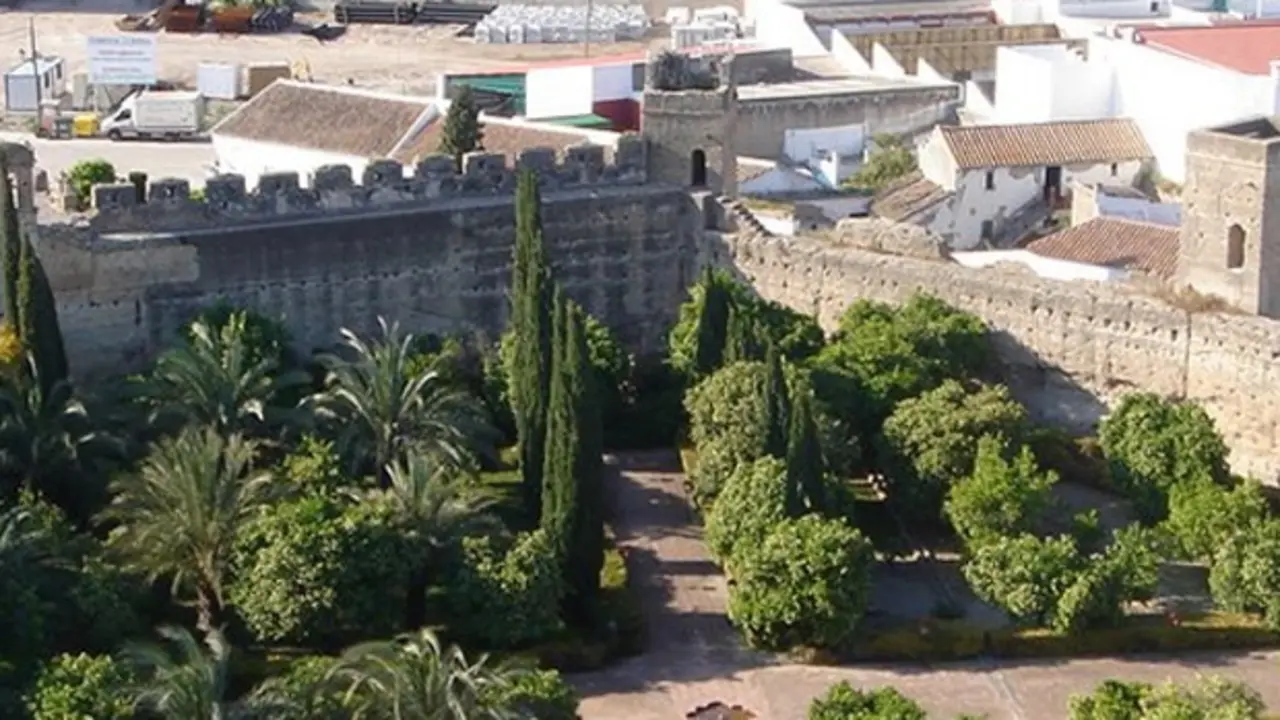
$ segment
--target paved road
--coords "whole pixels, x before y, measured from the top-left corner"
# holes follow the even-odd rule
[[[0,142],[30,142],[34,147],[38,166],[48,172],[51,181],[77,162],[87,159],[104,159],[111,163],[122,176],[131,171],[143,171],[153,178],[171,177],[185,179],[197,187],[203,186],[206,175],[205,167],[214,162],[214,151],[209,143],[195,142],[152,143],[148,142],[113,142],[105,139],[41,140],[31,135],[0,131]]]
[[[747,707],[763,720],[803,720],[809,700],[842,679],[866,688],[890,684],[922,703],[936,717],[949,718],[961,713],[985,715],[991,720],[1048,720],[1065,717],[1068,698],[1112,677],[1156,682],[1189,677],[1198,672],[1219,673],[1243,680],[1262,692],[1272,708],[1280,709],[1280,653],[1187,656],[1177,659],[1089,659],[995,664],[978,662],[940,666],[856,667],[833,668],[790,665],[741,649],[724,614],[726,591],[724,581],[707,555],[699,530],[683,498],[683,480],[673,453],[641,453],[619,456],[609,479],[618,504],[615,528],[641,590],[650,626],[650,650],[645,655],[601,672],[575,678],[584,698],[580,713],[587,720],[677,720],[695,706],[718,700]]]

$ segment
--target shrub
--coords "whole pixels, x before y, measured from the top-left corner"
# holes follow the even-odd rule
[[[952,486],[945,507],[946,514],[956,531],[967,544],[974,546],[998,537],[1021,534],[1035,529],[1052,503],[1051,489],[1057,478],[1053,472],[1040,472],[1035,457],[1025,445],[1012,461],[1005,459],[1005,442],[1000,437],[984,436],[979,439],[973,473]]]
[[[1142,720],[1142,704],[1151,694],[1153,687],[1147,683],[1107,680],[1102,683],[1089,695],[1075,695],[1070,700],[1070,720]]]
[[[613,656],[624,657],[637,655],[644,651],[646,638],[646,626],[643,610],[630,583],[629,574],[624,557],[617,548],[609,548],[606,552],[601,574],[602,604],[606,620],[611,626],[605,629],[613,636]]]
[[[845,680],[829,688],[823,696],[812,701],[808,710],[807,720],[926,720],[927,714],[919,705],[892,687],[884,687],[869,691],[856,690]]]
[[[133,717],[133,700],[129,688],[134,679],[128,668],[108,656],[60,654],[42,668],[25,704],[33,720],[70,720],[90,717],[94,720],[125,720]]]
[[[973,439],[985,435],[999,436],[1017,444],[1025,432],[1026,414],[1021,405],[1011,398],[1004,386],[989,386],[972,393],[957,381],[948,380],[937,388],[912,399],[901,402],[883,426],[882,468],[891,481],[891,500],[914,518],[929,519],[937,518],[950,485],[973,472],[978,446]]]
[[[734,563],[736,585],[730,591],[729,616],[751,645],[771,649],[783,649],[801,645],[839,649],[850,641],[868,605],[870,568],[874,558],[871,545],[859,532],[842,521],[808,515],[779,523],[761,544],[744,546]]]
[[[1207,479],[1219,483],[1227,479],[1227,448],[1211,417],[1200,406],[1187,402],[1169,401],[1150,393],[1134,393],[1124,397],[1115,410],[1101,422],[1099,439],[1109,464],[1111,476],[1117,487],[1131,499],[1144,520],[1152,522],[1162,519],[1167,511],[1167,491],[1182,482]]]
[[[1176,484],[1169,490],[1169,514],[1164,526],[1176,540],[1182,555],[1192,559],[1211,559],[1214,553],[1235,533],[1248,530],[1261,524],[1268,515],[1267,502],[1257,481],[1245,481],[1230,489],[1224,488],[1205,477]]]
[[[234,316],[243,314],[245,323],[245,345],[249,355],[248,364],[255,364],[264,360],[274,361],[281,369],[292,364],[292,337],[287,327],[280,319],[269,317],[255,310],[242,308],[225,301],[219,301],[203,310],[184,330],[188,342],[193,338],[192,330],[197,322],[201,322],[218,334],[229,324]]]
[[[859,190],[875,192],[882,189],[895,180],[911,173],[918,168],[913,149],[899,137],[891,134],[878,134],[873,139],[873,145],[865,163],[851,176],[844,182],[848,186]]]
[[[1240,532],[1228,538],[1214,556],[1209,578],[1209,584],[1215,602],[1222,608],[1232,612],[1263,612],[1270,627],[1280,631],[1280,521],[1273,520],[1263,525]]]
[[[1244,684],[1213,676],[1202,676],[1191,683],[1177,684],[1170,682],[1158,687],[1145,683],[1108,680],[1100,684],[1092,694],[1073,696],[1070,703],[1070,720],[1238,720],[1259,720],[1266,708],[1258,692]]]
[[[374,636],[389,635],[398,630],[407,602],[407,565],[403,544],[391,521],[374,505],[346,505],[331,497],[314,496],[270,506],[238,535],[232,557],[233,579],[228,589],[229,598],[259,640],[331,647]]]
[[[771,457],[765,457],[750,463],[741,464],[729,477],[722,492],[713,505],[705,524],[705,538],[712,555],[726,566],[735,566],[739,549],[748,546],[759,546],[774,527],[787,517],[787,471],[784,461]]]
[[[518,537],[509,547],[503,547],[491,537],[469,537],[463,539],[463,560],[447,588],[452,628],[461,638],[479,643],[490,649],[509,649],[528,645],[555,635],[563,628],[559,615],[560,603],[564,590],[556,552],[545,534],[541,530]]]
[[[1015,537],[999,538],[977,547],[963,570],[966,579],[979,597],[1003,609],[1013,617],[1043,625],[1050,619],[1059,599],[1072,584],[1080,570],[1082,563],[1073,538],[1066,536],[1044,539],[1025,534]]]
[[[493,688],[486,693],[484,700],[491,707],[504,709],[515,713],[517,717],[529,720],[578,720],[577,709],[580,701],[576,691],[554,670],[539,670],[520,674],[510,684]]]
[[[323,656],[309,656],[292,661],[284,672],[269,679],[261,687],[256,696],[266,700],[271,709],[270,720],[350,720],[352,712],[345,703],[345,689],[330,681],[329,674],[336,664],[335,658]]]
[[[116,179],[115,167],[104,159],[86,159],[76,163],[67,171],[67,182],[80,203],[87,203],[91,198],[91,193],[93,185],[113,183]]]

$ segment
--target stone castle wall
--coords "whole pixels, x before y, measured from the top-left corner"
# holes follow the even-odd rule
[[[771,238],[753,232],[723,238],[703,259],[733,268],[765,297],[817,316],[825,327],[832,328],[847,305],[860,298],[897,303],[921,289],[982,317],[993,327],[1000,355],[1010,369],[1012,386],[1038,418],[1081,431],[1091,427],[1105,410],[1105,404],[1123,393],[1138,389],[1189,398],[1208,409],[1232,450],[1232,468],[1274,484],[1280,481],[1280,323],[1252,316],[1190,313],[1124,288],[1100,284],[1054,282],[1016,271],[970,269],[946,262],[876,253],[810,238]]]
[[[42,225],[37,245],[58,297],[61,322],[74,369],[85,374],[118,372],[138,366],[166,346],[179,328],[203,307],[222,299],[285,318],[302,349],[326,347],[337,341],[339,328],[373,332],[379,315],[417,333],[478,332],[495,337],[505,324],[514,228],[513,194],[516,175],[503,156],[471,154],[462,174],[454,174],[451,158],[426,159],[409,179],[397,163],[374,162],[357,185],[346,167],[320,169],[307,190],[292,173],[264,177],[260,189],[246,193],[243,178],[225,176],[209,181],[203,201],[191,200],[185,181],[163,180],[150,184],[147,203],[137,204],[133,186],[101,186],[95,189],[96,215],[76,225]],[[646,183],[644,142],[624,137],[608,164],[600,147],[570,147],[562,161],[552,149],[525,150],[515,165],[538,168],[543,188],[543,223],[555,274],[570,295],[611,326],[638,352],[658,350],[694,273],[701,218],[690,196],[679,188]]]

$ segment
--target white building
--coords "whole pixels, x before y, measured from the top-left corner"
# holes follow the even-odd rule
[[[9,112],[34,113],[37,108],[37,97],[42,104],[54,101],[65,93],[66,80],[63,59],[55,57],[39,57],[34,63],[29,59],[21,62],[4,74],[5,109]]]
[[[262,174],[277,172],[297,172],[306,185],[310,174],[323,165],[349,164],[357,181],[370,161],[379,158],[401,158],[404,149],[440,112],[432,102],[417,98],[394,96],[349,88],[278,80],[213,128],[210,133],[219,172],[245,175],[247,187],[253,188]]]
[[[1140,180],[1150,165],[1151,151],[1135,124],[1127,120],[1099,120],[1012,125],[945,126],[937,127],[917,155],[920,170],[877,193],[871,213],[892,220],[923,225],[939,236],[955,251],[1014,244],[1060,203],[1073,183],[1101,183],[1131,186]]]
[[[1064,281],[1119,282],[1144,277],[1163,282],[1171,280],[1175,273],[1180,240],[1178,228],[1118,218],[1099,217],[1032,242],[1023,249],[962,252],[952,254],[953,261],[968,267],[990,267],[1008,263],[1021,265],[1043,278]]]
[[[1160,177],[1179,183],[1185,179],[1184,160],[1187,134],[1194,129],[1219,125],[1244,117],[1276,114],[1280,109],[1280,70],[1273,69],[1273,62],[1280,59],[1280,23],[1257,21],[1194,26],[1115,28],[1109,34],[1090,37],[1086,54],[1056,46],[1005,47],[998,49],[994,98],[971,92],[966,95],[967,108],[973,116],[995,123],[1024,123],[1091,118],[1132,118],[1154,152]]]

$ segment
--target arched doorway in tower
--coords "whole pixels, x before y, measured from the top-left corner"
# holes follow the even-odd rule
[[[691,176],[690,185],[696,187],[704,187],[707,183],[707,176],[706,155],[704,151],[700,149],[694,149],[691,154]]]

